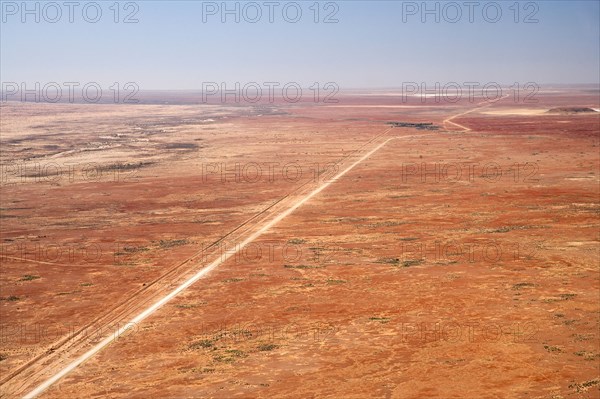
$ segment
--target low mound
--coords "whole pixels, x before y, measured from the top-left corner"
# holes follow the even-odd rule
[[[553,108],[546,112],[556,114],[571,114],[592,113],[597,113],[599,112],[594,109],[585,107],[561,107],[557,108]]]

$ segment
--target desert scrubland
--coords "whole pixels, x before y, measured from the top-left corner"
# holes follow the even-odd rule
[[[538,94],[535,104],[508,98],[459,102],[401,101],[394,95],[341,95],[338,103],[191,104],[45,104],[6,102],[1,105],[2,183],[1,211],[2,269],[0,279],[2,399],[24,395],[215,260],[232,253],[227,260],[124,333],[43,393],[41,397],[137,397],[218,398],[323,397],[356,398],[595,398],[600,393],[599,278],[600,117],[597,91],[565,90]],[[320,191],[265,231],[260,229],[322,186]],[[244,239],[262,233],[243,246]]]

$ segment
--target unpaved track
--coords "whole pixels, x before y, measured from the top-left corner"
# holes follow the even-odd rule
[[[218,253],[223,247],[218,245],[226,240],[238,243],[255,228],[282,209],[297,196],[301,196],[310,189],[310,179],[280,198],[221,237],[207,247],[202,249],[183,261],[171,267],[158,277],[142,288],[134,292],[126,299],[103,312],[91,321],[75,331],[47,346],[44,351],[4,376],[0,381],[0,399],[7,395],[16,396],[65,366],[67,361],[99,342],[100,336],[90,340],[89,332],[98,330],[103,331],[108,326],[120,326],[124,320],[130,320],[136,315],[159,298],[163,297],[184,281],[197,272],[199,264],[205,264],[210,260],[217,258]],[[392,129],[389,129],[360,146],[351,153],[338,160],[334,165],[340,165],[386,135]],[[119,337],[112,335],[114,339]]]
[[[477,105],[485,104],[483,106],[477,107],[458,114],[452,116],[446,119],[442,122],[444,127],[448,124],[459,128],[463,131],[471,131],[471,129],[467,127],[451,121],[456,118],[476,111],[490,106],[505,98],[509,97],[510,95],[506,95],[501,97],[497,99],[491,101],[487,100],[479,103]]]
[[[331,180],[327,181],[307,195],[298,199],[295,203],[269,221],[269,216],[274,213],[308,188],[309,181],[301,185],[240,225],[212,244],[216,253],[217,244],[238,231],[238,236],[247,237],[243,240],[239,239],[233,247],[199,271],[197,271],[198,260],[205,254],[197,253],[175,266],[144,288],[134,293],[130,298],[106,312],[78,331],[51,346],[50,350],[36,357],[13,372],[2,381],[5,386],[3,394],[19,394],[26,391],[40,381],[44,381],[24,397],[35,397],[72,370],[123,334],[130,330],[185,289],[217,267],[241,249],[291,213],[304,203],[338,179],[388,142],[389,138],[338,174]],[[85,335],[86,327],[120,324],[121,320],[127,320],[134,314],[138,314],[110,335],[95,344]],[[368,146],[385,136],[391,129],[384,132],[363,145],[351,154],[339,160],[338,165],[344,163]],[[182,283],[178,283],[189,270],[180,270],[186,265],[194,268],[194,274]],[[75,360],[66,365],[67,361],[90,346],[94,346]],[[252,232],[253,227],[259,229]]]

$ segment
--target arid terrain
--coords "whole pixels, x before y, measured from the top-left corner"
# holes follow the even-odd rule
[[[23,397],[97,346],[98,350],[40,393],[41,398],[525,398],[600,398],[600,99],[597,89],[540,90],[533,103],[508,97],[452,102],[402,98],[398,93],[342,93],[337,103],[198,104],[171,94],[169,105],[150,100],[139,104],[52,104],[9,102],[1,103],[0,292],[0,398]],[[135,318],[209,266],[211,270],[133,324]]]

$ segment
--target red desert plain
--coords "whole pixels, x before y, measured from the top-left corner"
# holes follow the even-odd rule
[[[341,93],[335,102],[199,103],[192,95],[170,94],[168,104],[155,93],[140,104],[90,104],[7,102],[1,103],[1,156],[0,397],[89,398],[156,398],[600,398],[600,219],[600,106],[597,88],[563,87],[539,91],[533,100],[509,96],[441,101],[389,91]]]

